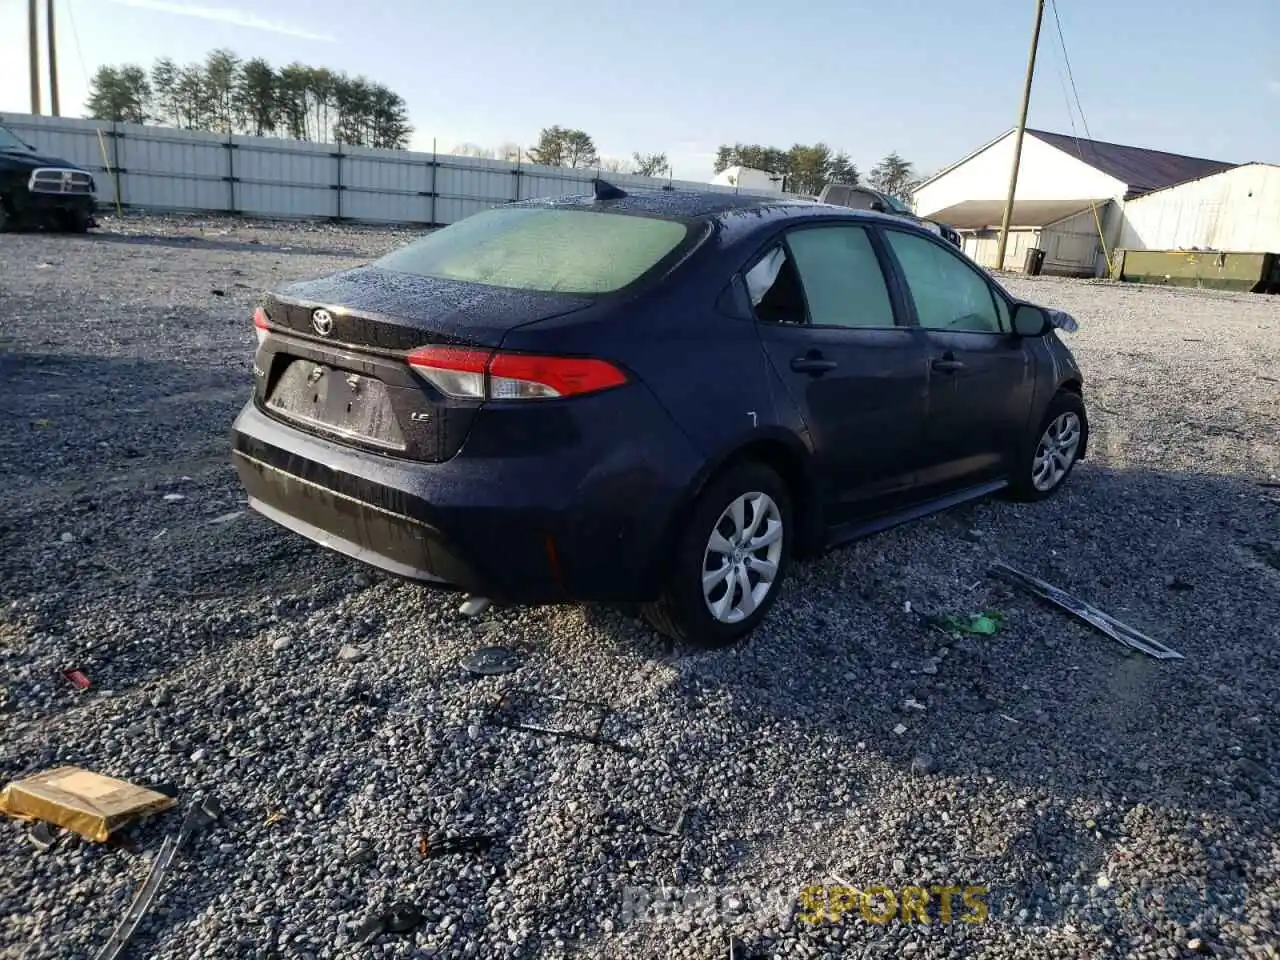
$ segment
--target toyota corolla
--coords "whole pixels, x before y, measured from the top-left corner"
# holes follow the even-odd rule
[[[999,490],[1021,500],[1041,500],[1058,490],[1087,449],[1088,430],[1081,373],[1057,331],[1075,327],[1069,316],[1020,301],[943,239],[904,218],[806,202],[694,193],[629,194],[601,182],[590,196],[503,205],[435,231],[365,266],[280,289],[256,310],[255,390],[233,427],[233,459],[254,509],[299,535],[394,574],[512,603],[641,602],[655,628],[693,645],[725,646],[757,627],[777,599],[790,561]]]

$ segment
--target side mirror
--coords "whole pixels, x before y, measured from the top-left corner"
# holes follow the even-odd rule
[[[1040,307],[1030,304],[1018,304],[1014,310],[1012,320],[1014,331],[1019,337],[1038,337],[1046,333],[1049,328],[1050,323],[1047,313]]]
[[[887,207],[881,201],[877,200],[871,203],[870,207],[870,211],[884,213],[888,212]]]

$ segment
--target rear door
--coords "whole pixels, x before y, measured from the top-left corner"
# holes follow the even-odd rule
[[[837,524],[891,510],[908,498],[917,466],[927,404],[928,375],[919,334],[906,324],[885,275],[872,233],[862,226],[846,222],[794,227],[744,272],[762,343],[774,369],[803,415],[822,464],[828,520]]]
[[[933,488],[961,486],[997,478],[1007,471],[1009,458],[1026,428],[1034,387],[1035,362],[1026,340],[1012,334],[1008,305],[982,271],[943,241],[885,225],[883,235],[909,297],[911,308],[927,347],[929,383],[925,450],[929,458],[920,479],[928,492],[938,492]]]

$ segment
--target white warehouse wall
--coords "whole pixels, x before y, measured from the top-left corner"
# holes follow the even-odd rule
[[[1024,138],[1016,191],[1017,200],[1059,200],[1123,198],[1128,185],[1027,134]],[[914,192],[915,212],[922,217],[969,200],[1003,200],[1006,195],[1013,157],[1014,135],[1012,131],[976,154]]]
[[[1172,250],[1200,247],[1229,252],[1280,252],[1280,166],[1256,163],[1246,165],[1140,197],[1125,204],[1119,242],[1120,247],[1129,249]]]

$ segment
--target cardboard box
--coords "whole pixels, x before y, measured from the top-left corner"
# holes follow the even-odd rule
[[[173,807],[177,801],[172,797],[116,779],[100,775],[75,766],[64,766],[11,783],[0,792],[0,812],[19,819],[40,820],[66,828],[90,840],[102,842],[115,830],[137,819]]]

